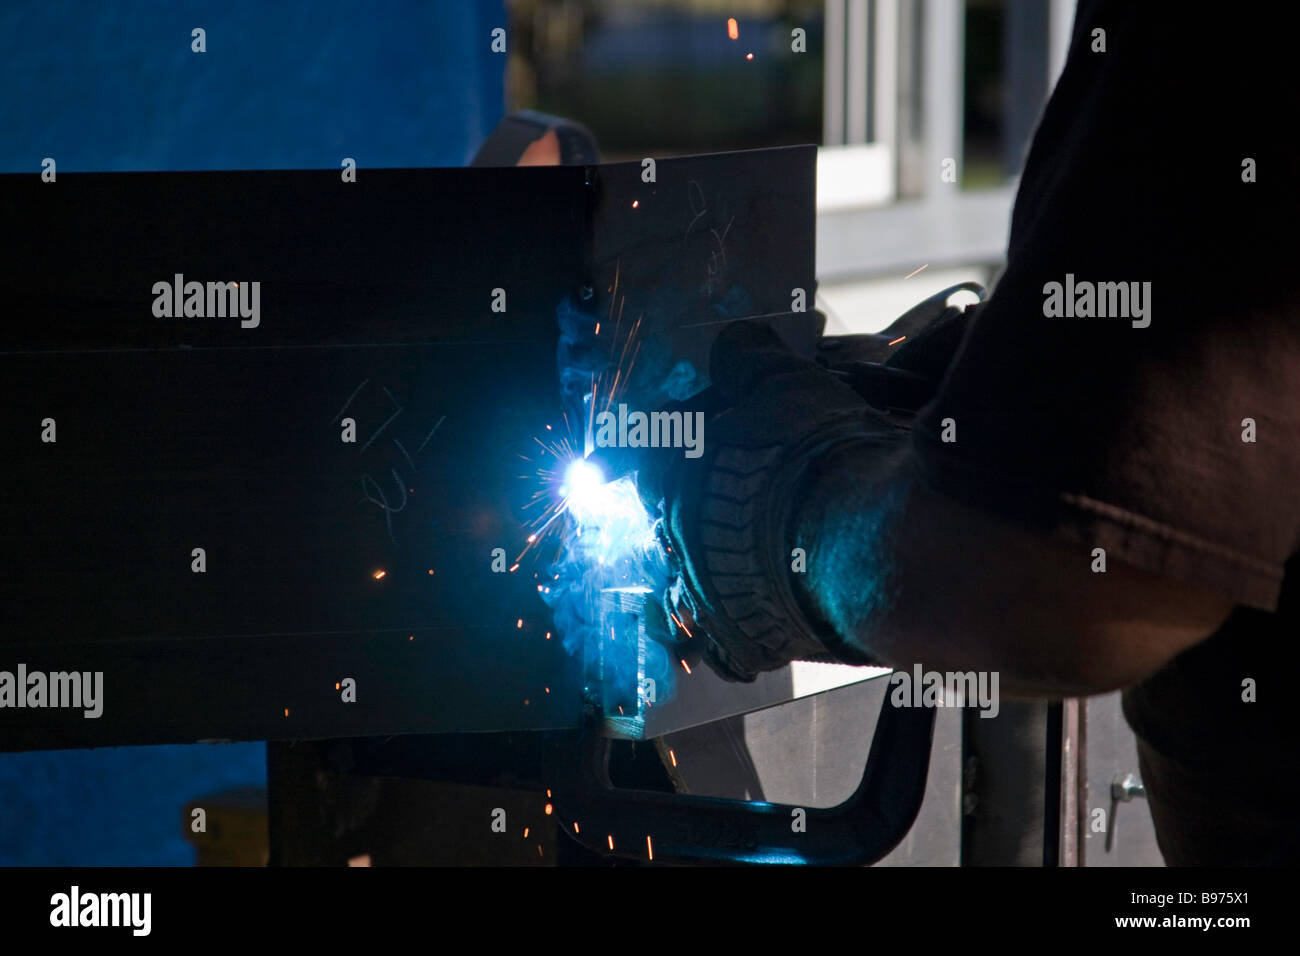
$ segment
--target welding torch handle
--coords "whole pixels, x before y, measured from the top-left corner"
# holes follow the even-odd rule
[[[905,369],[867,362],[855,362],[844,366],[830,369],[832,373],[851,387],[868,403],[880,409],[914,412],[928,402],[935,393],[938,384],[927,376]]]

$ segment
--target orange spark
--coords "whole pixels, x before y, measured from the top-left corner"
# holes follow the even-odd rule
[[[647,848],[650,860],[653,860],[653,849],[650,835],[647,835],[646,840],[647,844]]]
[[[547,803],[544,808],[545,815],[552,815],[553,811],[553,807],[551,803]]]
[[[917,274],[924,269],[928,267],[928,264],[925,264],[907,275],[904,279],[909,279],[913,276]]]
[[[673,767],[677,767],[677,763],[674,752],[671,748],[669,752],[670,753],[670,757]]]
[[[889,346],[892,346],[906,339],[907,338],[906,334],[888,343]]]
[[[527,838],[529,834],[529,828],[527,827],[526,826],[523,832],[523,838]]]
[[[754,59],[754,55],[752,52],[746,54],[746,58],[748,61],[752,61]]]
[[[575,834],[580,832],[579,826],[576,820],[573,825],[574,826]]]
[[[613,852],[614,846],[612,835],[608,835],[607,837],[609,849]]]
[[[373,573],[374,579],[379,580],[386,576],[386,570],[378,570]]]
[[[686,662],[682,658],[681,663],[683,667],[686,671],[688,675],[691,674],[691,670]]]
[[[738,39],[738,24],[736,18],[728,18],[727,25],[729,39],[734,40]]]

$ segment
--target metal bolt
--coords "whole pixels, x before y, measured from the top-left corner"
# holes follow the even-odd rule
[[[1117,808],[1120,802],[1129,802],[1136,798],[1145,798],[1145,787],[1134,774],[1128,773],[1121,778],[1117,773],[1111,784],[1111,810],[1106,831],[1105,850],[1108,854],[1113,850]]]
[[[1145,786],[1130,772],[1121,779],[1117,775],[1111,786],[1111,796],[1113,801],[1128,802],[1136,798],[1145,798]]]

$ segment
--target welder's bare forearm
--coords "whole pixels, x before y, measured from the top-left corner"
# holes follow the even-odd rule
[[[811,602],[845,640],[885,663],[902,666],[918,662],[937,670],[998,670],[1004,692],[1023,695],[1072,696],[1103,692],[1128,685],[1152,674],[1178,653],[1212,633],[1232,609],[1228,600],[1114,563],[1104,575],[1090,571],[1090,547],[1070,548],[988,513],[926,490],[911,477],[909,449],[902,445],[888,458],[870,449],[845,453],[826,466],[796,511],[796,539],[809,555],[802,583]]]

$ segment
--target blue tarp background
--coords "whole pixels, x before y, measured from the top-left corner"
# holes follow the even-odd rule
[[[8,0],[0,7],[0,48],[3,52],[4,87],[0,102],[0,172],[34,171],[47,155],[68,171],[337,168],[344,156],[354,157],[360,166],[462,166],[502,115],[504,55],[490,53],[491,29],[506,25],[504,0],[432,0],[367,4],[270,0],[215,2]],[[205,28],[207,53],[191,53],[191,29]]]

